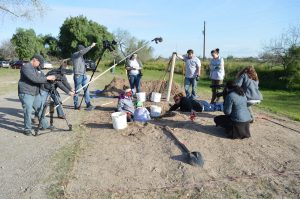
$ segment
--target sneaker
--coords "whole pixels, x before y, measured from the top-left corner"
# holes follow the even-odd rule
[[[45,128],[43,127],[42,126],[41,130],[53,130],[54,128],[54,126],[49,126]]]
[[[94,107],[90,102],[88,105],[87,103],[87,107],[86,110],[89,111],[94,110],[95,109],[95,105]]]
[[[66,119],[66,116],[64,115],[60,116],[57,117],[61,119]]]
[[[77,106],[74,106],[74,110],[79,110],[81,109]]]
[[[26,130],[22,133],[27,136],[31,136],[32,134],[31,130]]]

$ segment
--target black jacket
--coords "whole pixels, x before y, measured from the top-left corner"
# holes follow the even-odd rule
[[[168,110],[171,111],[176,111],[179,107],[180,109],[180,111],[185,112],[191,112],[191,110],[193,110],[197,112],[202,112],[202,108],[201,104],[197,101],[186,97],[182,97],[182,98],[179,104],[175,104]]]
[[[18,93],[28,94],[34,96],[38,95],[39,93],[40,88],[41,84],[47,83],[47,79],[45,75],[32,66],[31,63],[28,63],[21,67],[20,74],[20,79],[18,83]]]

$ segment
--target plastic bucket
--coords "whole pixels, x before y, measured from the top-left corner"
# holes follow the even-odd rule
[[[124,112],[116,112],[111,114],[113,126],[114,129],[118,130],[125,129],[127,126],[127,114]]]
[[[162,109],[161,107],[155,105],[151,105],[153,106],[150,106],[150,113],[151,117],[160,117]]]
[[[151,101],[154,102],[160,102],[161,100],[161,93],[153,92],[152,91],[151,97]]]
[[[139,92],[141,93],[136,93],[137,101],[145,102],[146,100],[146,93],[144,92]]]

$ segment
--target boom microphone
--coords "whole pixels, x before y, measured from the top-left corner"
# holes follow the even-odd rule
[[[156,44],[163,41],[163,38],[161,37],[157,37],[152,40],[150,41],[155,41]]]

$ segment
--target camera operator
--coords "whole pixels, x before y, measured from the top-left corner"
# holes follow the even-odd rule
[[[74,74],[74,78],[75,90],[77,91],[80,87],[85,85],[88,83],[88,79],[86,75],[85,61],[84,60],[83,55],[85,54],[93,48],[96,44],[97,43],[92,43],[92,45],[86,48],[82,45],[78,45],[78,51],[72,54],[72,60],[74,68],[73,67]],[[90,99],[89,92],[87,87],[86,87],[82,90],[84,90],[84,95],[85,101],[87,108],[87,110],[93,110],[95,107],[91,104]],[[78,98],[79,93],[76,93],[76,95],[74,95],[74,109],[77,110],[79,109]]]
[[[60,104],[59,93],[56,91],[57,87],[64,91],[67,94],[74,97],[75,93],[74,91],[68,82],[66,77],[64,73],[65,68],[67,65],[67,63],[63,61],[59,69],[55,69],[49,72],[48,74],[52,74],[56,76],[56,81],[54,82],[46,82],[48,83],[42,85],[41,88],[41,102],[38,101],[34,103],[34,107],[38,107],[41,106],[43,107],[47,100],[49,93],[55,105],[56,106]],[[61,106],[56,107],[58,118],[65,119],[65,115]],[[55,92],[50,92],[52,88],[51,87],[53,83],[54,85]],[[38,113],[36,112],[36,116],[41,117],[37,115]]]
[[[247,99],[241,87],[240,87],[233,81],[228,81],[224,92],[224,113],[225,115],[216,116],[214,119],[216,126],[220,126],[226,129],[226,133],[227,133],[229,138],[236,139],[241,139],[250,137],[250,133],[249,124],[251,120],[251,116],[249,111],[247,107]]]
[[[31,116],[35,99],[39,97],[41,84],[46,83],[48,79],[49,80],[55,80],[55,76],[51,76],[53,75],[47,77],[36,69],[45,62],[41,55],[34,55],[31,59],[31,61],[23,66],[21,67],[20,74],[20,79],[18,83],[18,95],[21,102],[24,114],[24,134],[28,136],[32,134],[31,129],[32,131]],[[42,126],[43,128],[47,128],[50,126],[44,118],[42,121]],[[42,107],[39,107],[37,111],[39,112],[42,111]]]

